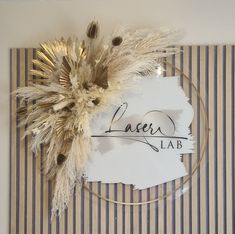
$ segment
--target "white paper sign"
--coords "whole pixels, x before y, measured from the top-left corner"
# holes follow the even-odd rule
[[[186,175],[187,173],[183,164],[180,159],[180,155],[187,153],[192,153],[193,147],[193,143],[189,128],[193,118],[193,111],[192,106],[188,103],[188,99],[180,85],[178,77],[148,77],[138,81],[135,89],[123,95],[122,102],[114,106],[106,113],[101,114],[93,121],[92,128],[92,138],[95,148],[86,167],[85,174],[88,181],[100,181],[104,183],[116,183],[133,184],[135,188],[142,189],[150,187],[173,180]]]

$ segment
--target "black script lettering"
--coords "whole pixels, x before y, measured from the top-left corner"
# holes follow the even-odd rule
[[[166,136],[168,134],[164,133],[167,131],[162,131],[162,127],[157,123],[155,123],[155,128],[153,127],[153,123],[144,123],[140,122],[133,126],[133,124],[131,123],[127,123],[125,128],[123,129],[113,129],[113,124],[116,123],[123,117],[127,110],[128,106],[128,104],[127,103],[123,103],[122,105],[118,107],[113,116],[111,120],[109,128],[105,133],[119,132],[123,132],[125,133],[130,132],[135,133],[133,132],[140,133],[148,133],[153,136],[154,134],[155,136],[158,132],[160,135],[164,135]],[[173,127],[173,128],[175,132],[175,125],[172,119],[166,114],[162,112],[157,110],[153,110],[146,113],[144,116],[146,118],[149,114],[153,114],[153,113],[158,115],[162,114],[164,115],[166,119],[168,119]]]

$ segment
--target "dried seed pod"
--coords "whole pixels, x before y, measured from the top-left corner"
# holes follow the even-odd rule
[[[61,154],[60,153],[57,157],[57,164],[60,165],[61,165],[66,161],[67,157],[65,155]]]
[[[98,37],[99,29],[99,27],[98,22],[93,21],[88,25],[87,32],[87,36],[92,39],[94,39]]]
[[[119,46],[122,42],[123,41],[122,37],[118,36],[116,37],[114,37],[112,41],[112,45],[115,46]]]
[[[100,103],[100,99],[98,98],[94,99],[92,102],[95,104],[93,105],[98,105]]]

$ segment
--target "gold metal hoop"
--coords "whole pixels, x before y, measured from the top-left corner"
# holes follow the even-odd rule
[[[144,205],[152,203],[166,198],[177,192],[191,179],[199,167],[204,157],[206,148],[209,138],[209,126],[208,115],[205,106],[204,102],[197,88],[193,83],[189,77],[183,72],[180,69],[168,62],[162,62],[166,65],[169,66],[176,71],[181,75],[182,75],[183,79],[187,80],[193,89],[196,93],[203,111],[205,119],[205,136],[204,140],[200,146],[200,155],[199,159],[196,164],[193,168],[191,174],[187,176],[183,177],[183,181],[180,185],[175,188],[175,190],[165,194],[157,197],[158,198],[147,200],[149,201],[137,202],[123,202],[115,200],[105,197],[100,194],[93,191],[86,185],[86,182],[84,182],[83,187],[89,192],[95,196],[107,202],[113,203],[116,204],[133,206],[140,205]]]

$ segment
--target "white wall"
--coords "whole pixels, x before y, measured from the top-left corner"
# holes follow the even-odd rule
[[[73,0],[57,1],[18,0],[12,1],[11,0],[5,1],[0,0],[0,146],[0,222],[0,234],[8,233],[9,164],[9,47],[30,47],[37,46],[38,42],[57,37],[84,33],[85,26],[94,18],[100,21],[102,28],[105,33],[109,32],[116,25],[128,25],[132,24],[144,27],[144,26],[155,27],[162,25],[183,30],[186,34],[181,43],[186,44],[202,44],[231,43],[235,43],[235,13],[234,15],[235,2],[226,0],[220,1],[196,0],[192,1],[186,0],[164,0],[160,1],[156,0],[119,0],[115,1],[109,0],[95,0],[77,1]]]

